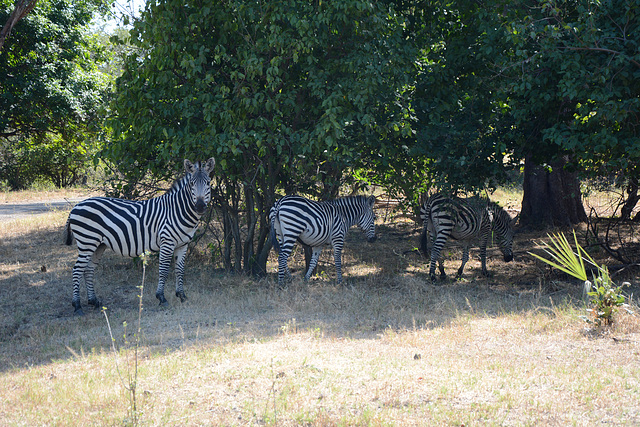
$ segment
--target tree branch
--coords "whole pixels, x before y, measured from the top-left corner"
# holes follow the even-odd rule
[[[8,19],[0,31],[0,50],[2,50],[5,41],[9,36],[13,28],[17,22],[33,10],[38,0],[17,0],[13,10]]]
[[[624,55],[620,52],[609,49],[593,47],[572,47],[568,46],[570,47],[561,47],[561,49],[571,50],[584,51],[592,51],[608,53],[616,55]],[[629,61],[637,67],[640,68],[640,63],[634,60],[629,58]]]

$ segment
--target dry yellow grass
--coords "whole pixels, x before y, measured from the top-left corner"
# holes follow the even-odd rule
[[[479,278],[479,261],[471,260],[462,281],[427,284],[426,263],[409,250],[416,246],[416,230],[407,223],[382,225],[379,242],[369,245],[354,229],[345,246],[345,288],[333,284],[335,273],[328,250],[324,251],[321,275],[308,283],[301,282],[301,253],[293,257],[294,281],[286,290],[275,289],[275,258],[269,263],[270,277],[259,281],[223,275],[211,266],[203,248],[189,254],[185,289],[189,300],[182,305],[172,296],[170,309],[159,309],[155,296],[157,262],[152,260],[146,271],[138,364],[137,403],[141,425],[554,425],[640,425],[640,321],[637,314],[621,314],[611,330],[591,332],[580,317],[584,313],[579,286],[525,256],[533,236],[519,234],[515,263],[503,264],[492,250],[489,268],[495,273],[491,279]],[[60,242],[66,212],[55,212],[28,219],[0,222],[0,347],[0,425],[118,425],[131,423],[127,373],[133,369],[139,286],[142,279],[142,266],[108,252],[98,270],[96,290],[105,304],[118,352],[115,356],[104,314],[88,310],[83,318],[74,317],[71,305],[71,270],[77,253]],[[454,258],[445,265],[452,273],[460,261]],[[634,283],[629,291],[638,293],[637,277],[624,277]]]

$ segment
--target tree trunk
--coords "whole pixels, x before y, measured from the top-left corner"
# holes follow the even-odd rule
[[[525,160],[524,175],[522,208],[519,221],[520,225],[538,228],[553,227],[565,227],[587,221],[587,216],[581,199],[580,184],[576,174],[565,170],[566,158],[552,163],[551,171],[539,165],[534,164],[528,156]]]
[[[633,210],[640,199],[640,195],[638,193],[639,188],[638,184],[637,179],[631,178],[627,186],[627,190],[628,196],[624,202],[621,211],[620,219],[626,220],[630,220]]]
[[[5,41],[10,35],[13,28],[17,23],[20,20],[33,10],[38,0],[20,0],[15,3],[14,8],[8,19],[0,31],[0,51],[3,48]]]

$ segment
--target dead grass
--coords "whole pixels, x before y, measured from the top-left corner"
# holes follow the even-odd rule
[[[55,188],[49,188],[36,191],[32,190],[16,191],[0,191],[0,204],[11,203],[44,202],[54,200],[58,200],[84,198],[94,195],[98,195],[97,191],[81,187],[75,188],[65,188],[61,189]]]
[[[491,279],[479,277],[479,260],[470,260],[463,280],[428,284],[426,263],[416,255],[417,230],[410,222],[381,225],[379,242],[368,245],[355,229],[348,237],[344,257],[346,287],[334,286],[335,272],[328,249],[322,254],[321,273],[308,283],[301,282],[302,253],[293,257],[294,281],[285,291],[274,287],[276,264],[272,259],[269,278],[258,281],[222,274],[210,265],[202,243],[188,257],[186,293],[190,299],[182,305],[172,296],[170,309],[159,309],[156,301],[157,261],[149,263],[144,291],[137,395],[142,425],[593,425],[597,423],[632,425],[640,424],[640,322],[635,301],[632,313],[622,312],[611,330],[590,331],[580,317],[584,313],[580,285],[533,261],[526,253],[542,235],[517,234],[515,262],[503,264],[496,249],[489,250]],[[96,289],[105,304],[119,352],[114,356],[103,313],[89,311],[82,293],[87,316],[74,318],[71,303],[71,271],[77,251],[60,243],[66,212],[56,212],[22,220],[0,221],[0,283],[4,297],[0,301],[0,425],[127,425],[129,401],[123,378],[132,365],[137,302],[143,267],[130,260],[107,253],[99,269]],[[624,279],[633,282],[628,292],[638,294],[637,272],[626,271]],[[453,274],[460,260],[454,248],[446,269]]]

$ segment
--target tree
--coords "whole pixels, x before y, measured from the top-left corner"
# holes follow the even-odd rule
[[[525,179],[522,223],[567,224],[586,220],[577,179],[587,176],[624,176],[632,197],[637,174],[633,166],[638,160],[637,126],[638,96],[638,36],[631,29],[636,27],[638,2],[562,1],[493,1],[418,2],[405,8],[412,17],[414,40],[422,43],[425,66],[417,82],[414,103],[419,122],[415,145],[409,145],[409,150],[432,160],[430,164],[437,184],[452,189],[475,190],[501,182],[510,168],[524,164]]]
[[[335,192],[335,181],[347,170],[364,164],[370,154],[365,149],[369,141],[408,129],[406,108],[398,97],[409,82],[412,65],[411,46],[402,38],[402,22],[393,10],[380,4],[358,0],[338,2],[280,1],[185,1],[171,0],[150,4],[132,28],[132,43],[144,54],[130,57],[118,82],[113,121],[114,140],[104,152],[129,178],[149,171],[157,176],[170,176],[173,166],[184,157],[217,157],[214,183],[215,205],[221,212],[224,236],[223,260],[228,271],[264,273],[269,246],[267,239],[269,229],[268,212],[279,192],[317,194],[316,183],[323,182],[326,192]]]
[[[405,10],[408,15],[407,33],[416,45],[421,46],[420,69],[412,99],[417,122],[415,139],[405,141],[406,150],[420,174],[413,184],[413,188],[423,188],[432,185],[453,193],[460,190],[474,192],[493,187],[507,180],[509,171],[517,164],[517,159],[513,158],[511,142],[505,139],[505,131],[510,126],[506,102],[497,96],[497,91],[502,83],[488,66],[487,46],[483,43],[494,19],[487,16],[494,11],[486,2],[466,1],[430,1],[407,5]],[[402,164],[393,168],[402,170]]]
[[[101,123],[97,113],[105,98],[110,82],[109,77],[99,72],[97,66],[104,58],[104,53],[87,31],[93,13],[105,6],[105,1],[81,2],[40,0],[31,12],[13,26],[12,37],[7,39],[0,53],[0,137],[1,179],[5,179],[15,188],[27,186],[33,177],[49,177],[61,185],[68,183],[78,166],[87,163],[86,152],[94,142]],[[0,21],[9,20],[13,10],[4,2],[0,12]],[[54,163],[61,173],[51,171],[50,165]],[[36,170],[40,164],[44,169]]]
[[[509,55],[502,56],[495,66],[506,80],[504,96],[508,99],[521,140],[516,146],[516,156],[526,159],[525,172],[537,170],[534,165],[551,165],[554,173],[570,174],[579,172],[583,176],[601,176],[624,175],[632,182],[638,177],[635,165],[640,159],[640,147],[637,128],[640,86],[640,54],[635,46],[640,42],[640,35],[634,30],[638,24],[637,12],[640,2],[636,1],[615,2],[609,1],[547,1],[539,4],[523,1],[505,3],[501,30],[492,34],[511,44]],[[575,216],[571,216],[571,224],[586,219],[575,183],[562,178],[560,184],[551,178],[542,184],[529,186],[533,190],[540,190],[568,182],[568,186],[562,190],[564,200],[575,207]],[[562,213],[562,208],[551,204],[551,209]],[[531,215],[531,221],[538,216]]]

